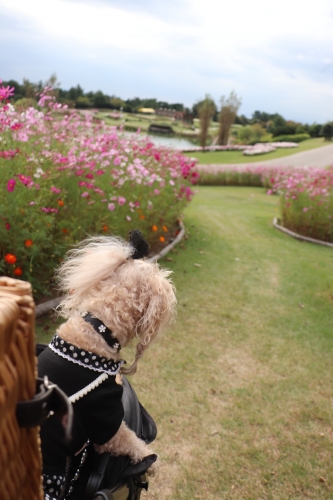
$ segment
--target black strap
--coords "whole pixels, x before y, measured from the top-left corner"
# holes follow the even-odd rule
[[[16,415],[18,423],[20,427],[35,427],[43,424],[52,411],[61,420],[65,429],[65,438],[70,441],[73,418],[73,410],[72,405],[66,395],[57,385],[50,383],[46,377],[43,379],[37,377],[36,384],[36,394],[31,400],[18,402],[16,408]]]
[[[87,322],[91,324],[96,332],[100,334],[110,347],[117,350],[119,352],[121,348],[120,342],[116,338],[112,336],[112,332],[102,321],[95,317],[89,312],[85,312],[81,313],[82,318]]]

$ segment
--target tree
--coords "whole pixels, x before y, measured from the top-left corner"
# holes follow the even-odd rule
[[[90,99],[86,96],[78,96],[75,102],[75,106],[78,108],[84,108],[84,109],[92,107],[92,103]]]
[[[80,85],[79,84],[75,87],[71,87],[68,92],[68,98],[71,100],[75,101],[79,98],[77,97],[82,97],[84,96],[84,92]]]
[[[210,122],[213,116],[216,111],[216,106],[213,100],[209,94],[206,95],[205,99],[199,103],[197,108],[198,110],[198,114],[200,122],[200,127],[201,127],[199,136],[200,144],[204,151],[208,135],[208,130]]]
[[[105,95],[102,91],[101,92],[100,90],[95,93],[93,103],[95,108],[109,108],[110,106],[110,102],[109,97]]]
[[[110,101],[110,105],[111,109],[118,109],[116,110],[124,109],[126,105],[124,101],[120,98],[115,96],[111,96]]]
[[[314,123],[315,124],[309,125],[308,129],[308,133],[309,133],[311,137],[320,137],[321,135],[322,129],[322,125]]]
[[[217,143],[220,145],[226,145],[228,142],[229,132],[232,125],[234,124],[238,110],[241,104],[241,100],[233,90],[227,99],[222,95],[221,102],[221,107],[219,115],[219,121],[220,125],[219,130]]]
[[[23,83],[22,88],[24,97],[30,98],[34,98],[35,97],[38,90],[38,86],[27,79],[25,78],[23,78]]]

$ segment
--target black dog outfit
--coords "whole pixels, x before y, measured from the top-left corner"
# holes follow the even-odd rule
[[[79,463],[78,470],[86,458],[86,448],[90,441],[100,446],[110,440],[117,432],[123,419],[124,413],[122,402],[122,386],[116,383],[116,375],[124,362],[108,360],[91,352],[80,349],[55,335],[50,343],[38,357],[38,376],[42,378],[46,375],[52,382],[56,384],[69,396],[74,408],[74,418],[71,443],[65,443],[64,431],[60,421],[55,415],[50,416],[41,428],[42,453],[43,457],[43,485],[46,498],[58,498],[61,491],[65,486],[66,471],[70,460],[74,458]],[[72,491],[74,482],[79,477],[79,469],[72,478],[66,478],[72,483],[68,489],[68,495]]]

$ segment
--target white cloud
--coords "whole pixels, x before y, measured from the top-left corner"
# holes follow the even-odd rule
[[[92,81],[97,88],[126,97],[141,93],[184,103],[189,105],[209,91],[216,100],[233,89],[244,98],[241,112],[252,114],[254,109],[277,110],[291,119],[317,120],[333,112],[329,103],[333,81],[333,22],[331,0],[319,0],[312,2],[301,0],[250,0],[217,1],[213,0],[170,0],[164,3],[153,0],[96,0],[28,0],[0,0],[0,15],[6,19],[0,34],[0,38],[10,45],[16,66],[29,67],[24,51],[28,50],[32,68],[41,73],[51,64],[62,82],[77,69],[77,79],[69,85],[80,83],[86,90]],[[0,68],[8,67],[8,56],[0,55]],[[42,73],[37,79],[48,77]]]

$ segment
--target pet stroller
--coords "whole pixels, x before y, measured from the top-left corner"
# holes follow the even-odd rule
[[[68,471],[68,476],[75,478],[76,471],[80,469],[77,480],[72,482],[72,488],[68,500],[139,500],[143,489],[148,490],[148,482],[145,472],[157,459],[156,454],[151,454],[138,464],[132,464],[129,457],[123,456],[111,456],[107,453],[99,454],[94,450],[93,446],[89,445],[86,451],[87,458],[81,468],[82,455],[78,455],[70,465]],[[129,428],[134,431],[139,438],[149,445],[156,438],[157,430],[155,422],[146,410],[140,403],[134,390],[127,379],[123,375],[123,391],[122,402],[124,409],[124,420]],[[37,357],[47,345],[37,343]],[[60,498],[68,498],[65,496]]]

